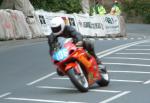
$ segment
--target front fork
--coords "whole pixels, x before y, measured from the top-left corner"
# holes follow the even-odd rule
[[[74,69],[77,74],[81,74],[80,70],[78,70],[82,68],[80,66],[77,62],[73,62],[68,64],[67,65],[65,68],[65,72],[66,72],[71,69],[74,68]]]

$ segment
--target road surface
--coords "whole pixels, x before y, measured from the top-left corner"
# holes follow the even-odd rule
[[[107,67],[111,78],[110,83],[107,87],[100,87],[96,84],[91,87],[87,93],[80,93],[70,82],[67,77],[60,77],[56,74],[55,70],[55,66],[50,62],[50,58],[48,54],[48,47],[46,39],[10,41],[6,42],[0,42],[0,103],[150,103],[150,97],[149,99],[150,91],[150,36],[149,25],[145,25],[129,24],[127,27],[128,33],[128,37],[116,39],[100,39],[94,41],[97,55],[101,58],[103,62]]]

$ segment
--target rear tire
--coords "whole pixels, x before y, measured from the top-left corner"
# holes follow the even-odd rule
[[[80,70],[81,74],[77,74],[74,68],[70,69],[69,69],[67,73],[70,78],[71,81],[77,89],[81,92],[87,92],[89,87],[88,84],[88,82],[83,72],[82,73],[82,69]]]
[[[106,66],[105,65],[101,65],[99,71],[99,72],[101,76],[101,80],[99,80],[98,79],[97,84],[102,87],[107,86],[108,86],[108,85],[110,81],[109,75],[106,69]]]

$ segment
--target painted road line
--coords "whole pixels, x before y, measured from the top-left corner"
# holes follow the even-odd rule
[[[115,54],[128,55],[150,55],[150,53],[115,53]]]
[[[67,77],[55,77],[51,79],[62,80],[69,80],[69,78]]]
[[[113,71],[109,70],[108,72],[113,73],[127,73],[140,74],[150,74],[150,72],[137,71],[117,71],[111,70]]]
[[[134,40],[134,38],[129,38],[132,40]]]
[[[102,52],[101,52],[96,55],[100,55],[97,57],[101,58],[105,56],[109,55],[116,52],[127,48],[133,46],[143,43],[145,43],[150,42],[149,40],[144,40],[142,41],[134,42],[122,45],[112,48]],[[104,55],[104,53],[105,53],[105,54]]]
[[[150,51],[150,49],[126,49],[124,50],[133,51]]]
[[[30,86],[41,81],[50,77],[54,75],[55,73],[56,75],[56,72],[52,72],[52,73],[38,79],[34,81],[27,84],[29,86]]]
[[[150,80],[147,81],[142,84],[150,84]]]
[[[123,40],[120,38],[115,38],[115,40]]]
[[[99,103],[108,103],[121,97],[130,93],[132,91],[127,91],[123,92],[112,97],[105,100]]]
[[[111,82],[123,82],[136,83],[142,83],[144,81],[132,80],[124,80],[114,79],[110,79]],[[60,80],[69,80],[69,78],[65,77],[55,77],[51,79]]]
[[[119,46],[105,50],[101,52],[97,53],[97,55],[102,55],[103,54],[111,51],[121,47],[123,45]]]
[[[132,66],[137,66],[146,67],[150,67],[150,65],[142,64],[136,64],[124,63],[115,63],[103,62],[103,64],[112,65],[119,65]]]
[[[107,40],[114,40],[111,38],[107,38]]]
[[[110,79],[111,82],[120,82],[133,83],[143,83],[143,81],[133,80],[122,80],[114,79]]]
[[[144,41],[140,41],[126,44],[115,47],[101,52],[96,55],[100,55],[102,56],[100,56],[100,58],[106,56],[110,54],[118,51],[126,48],[132,46],[142,43],[149,42],[148,40],[142,40]],[[53,72],[53,73],[47,75],[41,78],[27,84],[26,85],[30,86],[45,79],[55,74],[57,72]],[[106,53],[104,54],[102,53]],[[100,54],[102,54],[104,55],[102,55]]]
[[[149,47],[150,45],[136,45],[134,46],[143,47]]]
[[[130,38],[122,38],[122,40],[128,40]]]
[[[49,103],[87,103],[85,102],[81,102],[67,101],[63,101],[53,100],[39,99],[23,98],[10,97],[8,98],[4,98],[8,100],[22,101],[36,102]]]
[[[45,86],[37,86],[37,88],[44,89],[52,89],[65,90],[76,90],[74,91],[78,90],[75,88],[71,88],[63,87],[59,87]],[[93,89],[94,90],[90,89],[89,91],[94,92],[98,92],[111,93],[118,93],[122,91],[109,90],[105,90]]]
[[[100,56],[100,58],[108,55],[118,51],[129,47],[132,46],[143,43],[149,42],[149,40],[144,40],[142,41],[134,42],[122,45],[109,49],[99,53],[96,55],[100,55],[99,58]],[[29,86],[30,86],[45,79],[57,73],[55,72],[52,73],[47,75],[43,77],[41,77],[41,78],[27,84]],[[103,54],[104,52],[105,54]],[[101,55],[102,53],[103,55]]]
[[[10,92],[6,93],[5,93],[1,95],[0,94],[0,98],[3,98],[11,94]]]
[[[123,44],[123,45],[120,45],[103,51],[98,53],[97,53],[97,55],[101,55],[105,53],[108,53],[109,52],[125,46],[129,44]],[[130,44],[130,43],[129,43]]]
[[[136,58],[124,57],[106,57],[103,59],[116,59],[129,60],[144,60],[149,61],[150,59],[144,58]]]
[[[127,45],[130,45],[132,43],[127,43],[129,44],[125,44],[121,45],[108,49],[101,52],[97,53],[97,55],[102,55],[102,54],[110,52],[119,48],[123,47]]]

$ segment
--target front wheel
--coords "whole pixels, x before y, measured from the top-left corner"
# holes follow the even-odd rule
[[[101,80],[99,80],[98,79],[97,84],[102,87],[107,86],[108,86],[108,85],[110,81],[109,75],[106,69],[106,66],[105,65],[101,65],[100,67],[99,65],[99,72],[101,76]]]
[[[80,73],[81,74],[76,73],[75,69],[73,68],[71,69],[69,69],[67,73],[71,81],[77,89],[81,92],[87,92],[89,87],[88,84],[88,82],[81,68],[79,69]]]

